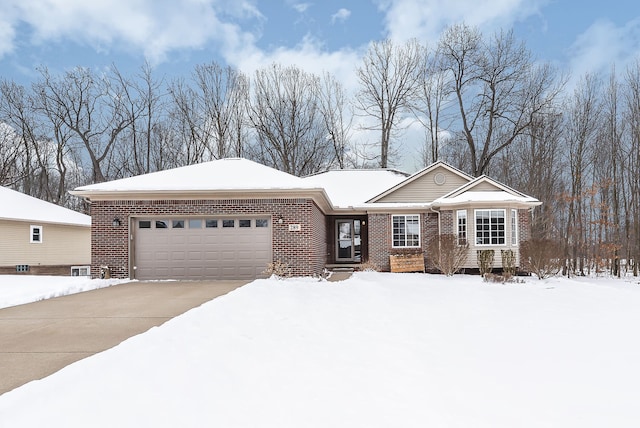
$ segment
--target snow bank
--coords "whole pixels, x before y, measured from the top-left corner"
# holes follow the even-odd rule
[[[25,385],[0,397],[0,426],[129,427],[451,427],[635,427],[640,419],[637,390],[640,383],[640,342],[636,339],[640,316],[640,286],[615,280],[584,282],[563,279],[531,280],[524,284],[487,284],[473,276],[446,277],[421,274],[360,273],[345,282],[331,283],[306,280],[259,280],[206,304],[107,351],[78,362],[45,379]]]
[[[128,280],[111,279],[91,279],[87,277],[53,276],[23,275],[0,275],[0,308],[18,305],[50,298],[57,297],[109,286],[124,282],[128,282]]]

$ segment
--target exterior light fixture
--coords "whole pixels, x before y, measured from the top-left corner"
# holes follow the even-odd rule
[[[283,224],[283,218],[281,214],[278,218],[277,222],[279,223],[277,224]]]
[[[121,220],[117,217],[113,219],[112,223],[113,227],[117,227],[121,226]]]

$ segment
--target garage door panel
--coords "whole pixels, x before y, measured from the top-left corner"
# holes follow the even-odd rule
[[[135,241],[135,252],[136,278],[141,279],[252,279],[261,275],[271,259],[271,227],[255,227],[255,217],[244,216],[233,219],[234,227],[223,227],[222,217],[217,220],[218,227],[204,227],[206,223],[203,218],[198,222],[186,222],[187,227],[183,228],[143,229],[136,228]],[[241,219],[245,220],[251,218],[251,227],[239,227]],[[233,220],[229,216],[224,220]],[[170,218],[168,224],[173,224]]]
[[[203,243],[203,237],[199,234],[197,235],[192,235],[188,237],[188,244],[191,245],[202,245]]]
[[[189,268],[187,274],[187,276],[192,277],[202,277],[204,274],[204,269],[200,267],[196,267],[198,268]]]

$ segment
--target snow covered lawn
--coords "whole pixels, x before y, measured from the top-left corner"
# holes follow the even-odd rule
[[[87,277],[51,276],[25,275],[0,275],[0,308],[3,308],[66,295],[109,286],[128,281],[115,279],[101,280],[93,280]]]
[[[107,351],[78,362],[45,379],[33,382],[0,396],[0,426],[14,427],[368,427],[637,427],[640,420],[640,285],[635,281],[601,279],[578,281],[559,278],[543,281],[528,279],[526,284],[488,284],[473,276],[444,277],[420,274],[359,273],[340,283],[317,282],[310,279],[256,281],[210,302]]]

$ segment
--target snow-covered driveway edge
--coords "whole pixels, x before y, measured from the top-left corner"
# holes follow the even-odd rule
[[[23,275],[0,275],[0,308],[4,308],[67,295],[111,286],[132,281],[128,279],[93,279],[86,277]]]

